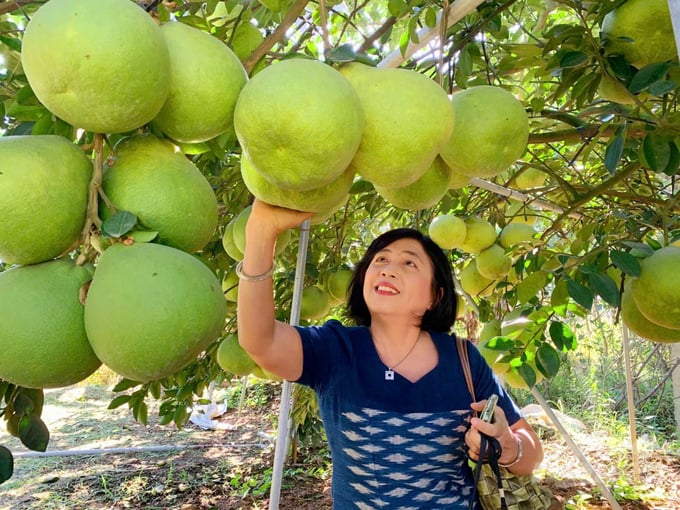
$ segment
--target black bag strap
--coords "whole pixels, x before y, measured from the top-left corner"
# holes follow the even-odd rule
[[[502,449],[498,440],[485,434],[481,433],[481,440],[479,458],[475,466],[473,473],[473,489],[472,496],[470,500],[469,510],[473,510],[477,492],[477,487],[483,463],[489,463],[496,477],[500,498],[501,510],[508,510],[507,503],[506,503],[500,470],[498,462],[502,452]],[[467,340],[456,337],[456,342],[460,360],[467,386],[473,402],[476,400],[468,354],[467,344]]]

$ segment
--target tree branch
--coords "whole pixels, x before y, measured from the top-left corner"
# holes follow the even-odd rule
[[[44,3],[48,0],[43,1],[29,0],[12,0],[10,1],[6,1],[0,2],[0,15],[8,14],[26,5],[34,3]]]
[[[310,0],[297,0],[291,7],[283,20],[276,28],[250,55],[243,63],[244,67],[249,75],[257,62],[267,54],[273,47],[277,43],[283,39],[287,31],[302,12]]]

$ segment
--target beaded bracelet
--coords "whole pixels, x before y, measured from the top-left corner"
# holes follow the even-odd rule
[[[521,440],[519,436],[515,435],[515,440],[516,438],[518,448],[516,457],[511,462],[507,463],[504,464],[499,462],[499,466],[506,468],[508,468],[515,465],[521,461],[523,451],[522,450],[522,444]]]
[[[256,282],[265,280],[272,276],[274,272],[274,265],[267,271],[259,275],[249,275],[243,272],[243,261],[240,261],[236,266],[235,271],[236,275],[242,280],[250,282]]]

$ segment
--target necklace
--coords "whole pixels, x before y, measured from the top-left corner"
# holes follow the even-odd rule
[[[385,380],[394,380],[395,376],[395,372],[394,369],[396,368],[408,358],[414,350],[419,341],[421,337],[420,333],[412,346],[403,358],[395,364],[390,367],[389,365],[386,371],[385,369],[384,376],[385,374]]]

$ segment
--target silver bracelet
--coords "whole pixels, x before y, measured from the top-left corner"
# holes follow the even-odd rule
[[[256,282],[265,280],[269,278],[273,275],[274,271],[274,265],[267,271],[259,275],[250,275],[243,272],[243,261],[239,261],[235,268],[235,272],[239,279],[250,282]]]
[[[511,462],[504,464],[499,462],[499,466],[506,468],[508,468],[515,465],[520,462],[523,453],[521,440],[519,436],[513,434],[517,442],[517,444],[518,448],[516,457]]]

